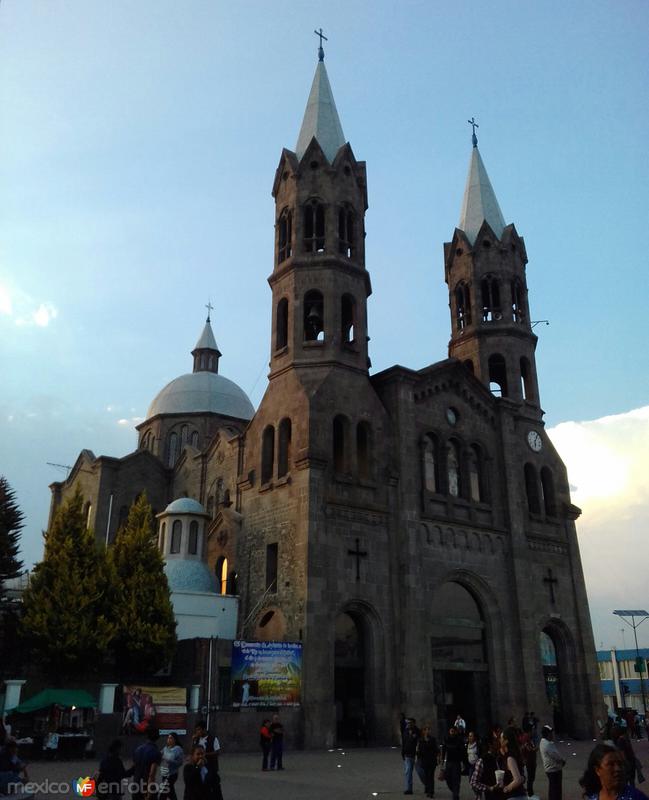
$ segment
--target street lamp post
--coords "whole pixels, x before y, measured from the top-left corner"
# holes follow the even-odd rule
[[[640,659],[637,635],[637,628],[645,621],[649,618],[649,613],[645,610],[615,610],[613,613],[621,618],[623,622],[633,629],[636,649],[636,666],[640,680],[640,685],[644,714],[646,720],[647,708],[643,677],[644,667],[644,661]],[[640,621],[636,623],[636,617],[641,617]],[[627,621],[629,616],[632,622]]]

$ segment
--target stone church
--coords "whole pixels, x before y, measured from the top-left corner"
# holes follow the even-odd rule
[[[603,710],[588,605],[575,527],[580,511],[571,502],[565,466],[545,432],[535,362],[536,344],[527,292],[525,243],[513,225],[505,222],[474,137],[459,224],[444,247],[444,278],[448,286],[451,332],[447,358],[418,371],[397,365],[378,373],[370,372],[367,302],[372,287],[365,260],[366,167],[345,139],[321,52],[295,150],[283,149],[271,189],[276,203],[274,269],[269,279],[272,309],[268,386],[256,411],[242,389],[219,373],[220,354],[209,318],[192,353],[194,368],[159,391],[138,429],[138,450],[119,459],[82,452],[66,481],[52,484],[52,512],[78,484],[87,500],[88,524],[109,545],[136,495],[144,488],[157,513],[179,498],[192,498],[205,513],[205,557],[217,593],[239,596],[238,637],[247,640],[303,642],[302,705],[298,718],[304,746],[330,746],[360,737],[374,743],[393,742],[400,712],[431,720],[442,732],[459,711],[477,731],[530,710],[572,736],[590,737]],[[161,522],[161,546],[169,553],[197,546],[167,539]]]

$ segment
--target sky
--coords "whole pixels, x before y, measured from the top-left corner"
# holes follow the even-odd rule
[[[577,526],[597,646],[628,645],[613,608],[648,607],[649,435],[649,350],[643,323],[649,281],[646,248],[632,243],[649,229],[647,2],[633,0],[394,2],[246,2],[146,0],[3,0],[0,6],[0,465],[27,516],[22,551],[27,564],[40,559],[49,505],[48,485],[66,474],[82,448],[119,457],[135,449],[137,424],[160,387],[191,368],[190,352],[202,328],[208,299],[221,358],[220,371],[243,387],[256,406],[265,390],[269,355],[274,208],[270,190],[283,146],[294,149],[317,59],[316,27],[326,33],[326,64],[345,135],[368,170],[367,263],[374,289],[368,305],[373,373],[397,363],[416,369],[446,357],[450,326],[442,253],[458,221],[471,148],[469,117],[477,118],[480,150],[507,223],[513,222],[527,244],[529,303],[538,334],[537,365],[546,426],[568,467],[575,502],[584,510]]]

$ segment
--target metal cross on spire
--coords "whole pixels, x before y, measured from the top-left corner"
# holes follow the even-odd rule
[[[207,318],[206,322],[210,322],[211,310],[215,309],[214,308],[211,303],[211,299],[208,299],[208,303],[205,307],[207,308],[208,312]]]
[[[324,51],[322,45],[323,40],[328,42],[328,38],[323,34],[322,27],[318,30],[314,30],[315,35],[319,36],[320,42],[318,52],[319,61],[324,61]]]
[[[475,121],[474,117],[467,121],[472,127],[472,143],[474,148],[477,147],[478,141],[475,131],[479,126]]]

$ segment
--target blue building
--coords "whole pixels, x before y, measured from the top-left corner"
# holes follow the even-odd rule
[[[639,648],[639,655],[645,670],[641,673],[636,670],[637,653],[635,649],[626,649],[620,650],[613,649],[596,651],[603,696],[610,714],[620,707],[633,708],[640,713],[644,713],[643,688],[645,700],[649,706],[649,681],[648,677],[649,657],[649,648]]]

